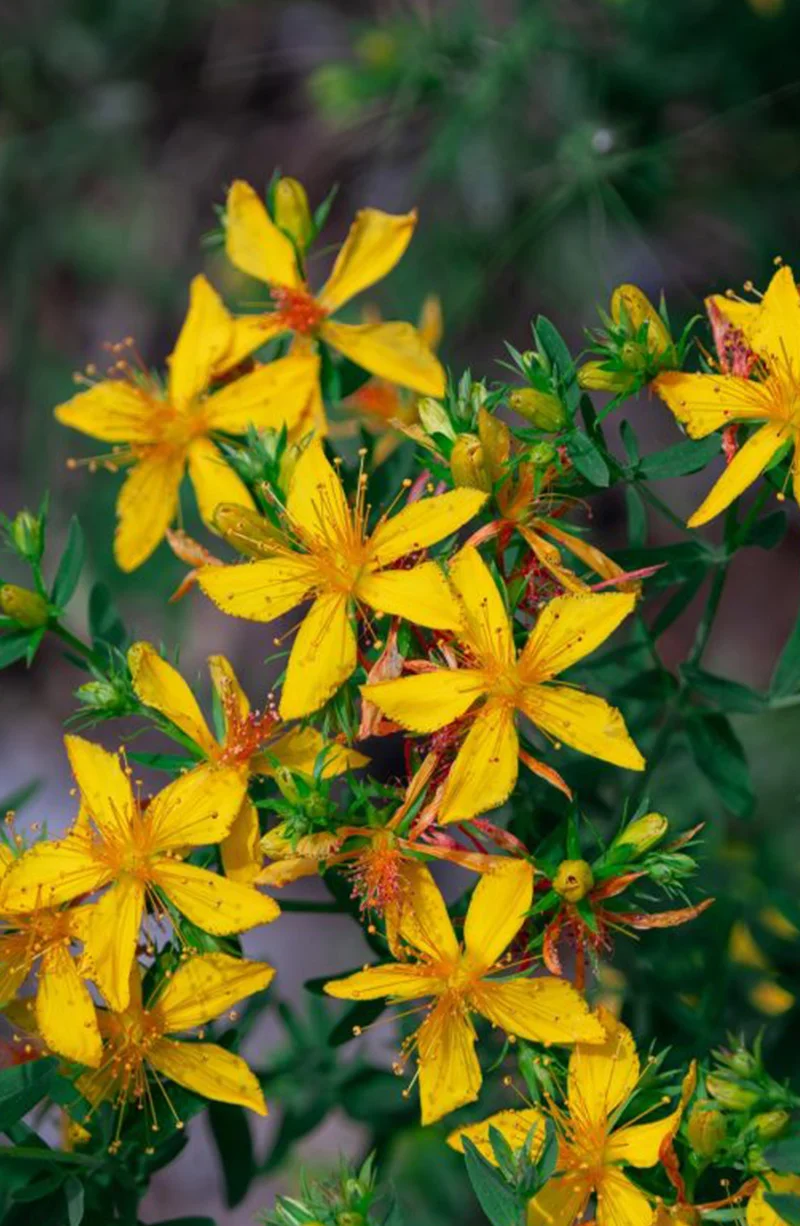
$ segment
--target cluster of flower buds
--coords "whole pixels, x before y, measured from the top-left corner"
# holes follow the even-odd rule
[[[340,1170],[330,1178],[322,1181],[303,1179],[299,1198],[278,1196],[271,1212],[262,1219],[264,1226],[370,1226],[376,1219],[373,1213],[379,1194],[376,1181],[373,1158],[371,1154],[357,1171],[343,1161]]]
[[[635,394],[662,370],[680,369],[682,355],[688,336],[688,328],[677,343],[673,340],[664,304],[658,312],[643,292],[634,285],[620,285],[613,292],[610,305],[610,314],[600,311],[604,327],[589,332],[590,348],[595,357],[584,364],[578,372],[580,386],[585,389],[611,393],[615,396]]]

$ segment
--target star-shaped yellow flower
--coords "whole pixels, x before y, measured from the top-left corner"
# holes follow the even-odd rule
[[[0,883],[0,910],[26,914],[54,907],[111,886],[96,903],[81,909],[85,914],[81,930],[88,972],[114,1010],[127,1007],[130,976],[147,901],[158,916],[165,913],[161,895],[180,913],[207,932],[224,936],[273,921],[280,912],[276,903],[253,888],[182,861],[186,849],[219,843],[228,832],[238,812],[231,787],[238,768],[224,765],[202,772],[191,772],[166,787],[143,809],[117,756],[82,738],[68,735],[64,741],[80,795],[81,811],[78,822],[63,840],[36,844],[12,864]]]
[[[603,1042],[604,1030],[579,993],[565,980],[549,977],[500,976],[504,973],[503,955],[522,926],[532,903],[533,869],[526,861],[508,860],[486,873],[475,888],[465,920],[463,947],[457,939],[443,899],[427,868],[417,865],[413,890],[399,917],[399,937],[407,943],[412,961],[375,966],[325,985],[326,993],[337,998],[360,1000],[387,998],[398,1001],[432,998],[423,1021],[407,1046],[417,1052],[423,1125],[427,1124],[477,1098],[483,1077],[475,1050],[476,1034],[471,1015],[478,1014],[510,1034],[541,1043]]]
[[[318,358],[310,354],[292,356],[266,365],[211,393],[214,380],[242,358],[235,350],[235,323],[206,279],[200,275],[192,281],[188,313],[169,362],[167,385],[122,357],[111,369],[111,375],[57,407],[54,414],[61,423],[115,445],[108,462],[112,467],[132,465],[117,502],[118,522],[114,545],[117,564],[128,572],[143,564],[161,541],[179,509],[179,488],[187,466],[203,520],[211,527],[217,503],[230,501],[253,506],[247,488],[222,455],[216,443],[220,436],[244,434],[251,424],[261,429],[286,427],[294,435],[308,429],[313,422],[318,391]]]
[[[656,1121],[615,1126],[614,1115],[635,1090],[640,1076],[639,1060],[630,1031],[602,1007],[597,1011],[606,1039],[600,1044],[577,1043],[569,1059],[567,1111],[549,1106],[559,1134],[559,1154],[556,1172],[528,1205],[527,1226],[571,1226],[582,1219],[592,1194],[597,1195],[597,1226],[651,1226],[656,1212],[649,1199],[629,1180],[622,1167],[647,1168],[657,1164],[662,1145],[673,1137],[684,1106]],[[469,1138],[489,1160],[493,1160],[489,1132],[495,1126],[514,1148],[520,1148],[534,1125],[533,1148],[540,1151],[545,1137],[544,1114],[535,1108],[501,1112],[448,1138],[454,1148],[463,1149],[463,1137]]]
[[[438,668],[417,675],[363,686],[361,694],[404,728],[420,734],[433,732],[466,715],[480,701],[471,727],[450,772],[439,812],[440,822],[462,821],[504,803],[516,783],[519,757],[531,770],[570,794],[560,774],[521,751],[516,724],[517,714],[523,715],[546,734],[582,752],[629,769],[641,770],[645,762],[629,735],[621,714],[600,698],[567,685],[554,684],[557,675],[598,647],[634,608],[636,596],[626,593],[568,595],[555,598],[542,611],[521,654],[516,656],[511,623],[492,575],[475,549],[467,546],[458,554],[450,569],[450,580],[460,599],[463,614],[458,636],[464,655],[464,664],[454,669]]]
[[[355,606],[404,617],[421,626],[454,630],[459,622],[458,608],[441,568],[432,560],[404,569],[391,569],[392,564],[447,537],[473,517],[484,503],[486,495],[476,490],[457,490],[409,504],[392,517],[384,516],[369,536],[366,529],[365,479],[361,482],[355,509],[349,509],[340,479],[327,460],[320,442],[314,439],[300,457],[293,473],[285,511],[286,531],[253,543],[263,558],[233,566],[201,568],[198,577],[199,586],[226,614],[269,623],[312,597],[314,602],[303,620],[290,653],[279,709],[283,719],[299,718],[321,707],[350,676],[357,665],[357,640],[350,617]]]
[[[689,374],[669,371],[657,377],[652,386],[693,438],[703,438],[719,428],[736,422],[758,427],[739,450],[687,525],[697,528],[722,512],[762,473],[787,443],[795,450],[791,468],[795,498],[800,503],[800,462],[797,455],[800,438],[800,296],[791,269],[785,266],[777,271],[759,305],[714,297],[714,304],[742,334],[757,358],[753,379],[731,374]]]
[[[236,817],[220,848],[226,875],[240,881],[253,882],[261,869],[260,831],[257,809],[248,796],[248,783],[252,776],[274,774],[276,764],[311,775],[319,755],[325,752],[323,778],[366,765],[368,759],[357,751],[325,739],[315,728],[285,728],[274,708],[254,712],[227,659],[220,655],[209,658],[209,669],[224,720],[224,735],[218,740],[209,728],[193,694],[183,677],[147,643],[141,642],[130,647],[128,658],[134,690],[142,702],[165,716],[197,745],[207,759],[190,772],[196,779],[213,778],[221,766],[227,768],[231,792],[228,808],[236,810]]]
[[[417,329],[407,322],[369,322],[356,325],[342,323],[331,318],[346,302],[387,275],[404,254],[416,225],[416,212],[394,216],[372,208],[362,209],[357,215],[325,285],[316,295],[308,288],[294,243],[273,221],[260,198],[248,184],[236,180],[229,190],[226,212],[226,253],[235,266],[269,286],[275,309],[267,313],[242,317],[238,322],[237,350],[241,353],[253,351],[268,340],[290,331],[305,345],[317,337],[375,376],[426,395],[443,396],[446,384],[444,370]]]

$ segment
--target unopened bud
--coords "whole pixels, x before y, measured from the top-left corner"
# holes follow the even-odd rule
[[[775,1110],[758,1114],[751,1122],[758,1134],[759,1138],[765,1141],[770,1141],[779,1137],[785,1130],[791,1118],[788,1112],[781,1110]]]
[[[336,1226],[366,1226],[367,1219],[359,1212],[347,1210],[336,1215]]]
[[[632,331],[635,335],[646,322],[647,327],[646,344],[650,354],[657,357],[662,355],[672,344],[672,339],[661,317],[644,293],[636,285],[622,284],[614,290],[611,300],[611,314],[616,324],[620,324],[624,314],[629,322]]]
[[[760,1095],[758,1091],[716,1074],[710,1074],[707,1078],[706,1083],[709,1092],[720,1105],[734,1111],[745,1111],[751,1108],[759,1101]]]
[[[625,371],[616,371],[607,368],[605,362],[592,360],[585,363],[578,371],[578,384],[583,389],[618,394],[625,391],[631,384],[630,375]]]
[[[423,429],[428,435],[439,434],[455,441],[456,435],[447,412],[440,402],[431,397],[422,397],[417,403],[417,413]]]
[[[299,791],[295,783],[291,772],[287,767],[279,766],[274,773],[274,777],[280,791],[284,798],[294,804],[299,805],[302,799]]]
[[[80,699],[84,706],[99,710],[110,710],[115,708],[119,705],[121,696],[114,684],[107,680],[99,680],[82,684],[76,691],[76,696]]]
[[[531,387],[526,388],[516,389],[509,394],[508,401],[511,408],[539,429],[549,432],[558,432],[567,424],[567,414],[561,401],[553,394],[540,391]]]
[[[285,177],[278,180],[274,190],[274,208],[276,224],[291,236],[301,251],[305,250],[313,239],[314,229],[306,192],[301,183],[293,178]]]
[[[10,528],[11,543],[19,555],[30,562],[37,562],[41,560],[44,547],[44,533],[42,521],[27,510],[19,512],[11,523]]]
[[[273,553],[276,544],[280,539],[280,533],[266,518],[251,508],[235,504],[221,503],[216,508],[213,515],[213,525],[228,544],[246,557],[262,558]]]
[[[687,1122],[687,1136],[692,1149],[701,1157],[710,1158],[714,1156],[725,1142],[727,1133],[726,1121],[721,1111],[709,1102],[700,1102],[693,1107]]]
[[[511,434],[507,425],[500,419],[482,407],[478,414],[478,433],[483,452],[483,459],[490,481],[495,482],[504,477],[511,453]]]
[[[50,616],[48,604],[39,594],[13,584],[4,584],[0,589],[0,610],[15,621],[20,628],[27,629],[36,629],[46,625]]]
[[[488,492],[491,488],[491,482],[485,467],[483,449],[479,438],[472,434],[460,434],[451,450],[450,463],[451,473],[456,486],[475,488]]]
[[[664,837],[668,828],[667,818],[657,813],[648,813],[629,824],[618,836],[615,841],[615,846],[628,846],[634,849],[637,854],[644,854]]]
[[[585,860],[565,860],[560,864],[552,882],[553,888],[558,895],[570,903],[574,903],[580,901],[587,895],[594,885],[594,876],[590,865]]]
[[[537,468],[546,468],[554,462],[557,456],[557,449],[549,442],[541,441],[532,445],[527,454],[527,458],[530,464]]]
[[[761,1068],[760,1062],[756,1055],[743,1047],[739,1047],[735,1051],[725,1054],[724,1062],[733,1071],[742,1076],[748,1077],[760,1072]]]

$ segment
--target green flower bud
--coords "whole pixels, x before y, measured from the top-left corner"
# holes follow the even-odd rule
[[[580,901],[587,895],[594,885],[593,873],[590,865],[585,860],[565,860],[560,864],[552,882],[552,886],[556,893],[566,901],[573,903]]]
[[[567,424],[567,415],[561,400],[553,394],[539,391],[531,387],[512,390],[508,397],[508,403],[512,409],[541,430],[556,433]]]
[[[556,448],[550,443],[542,441],[531,446],[527,454],[528,462],[538,468],[545,468],[554,462],[558,454]]]
[[[770,1141],[779,1137],[785,1130],[791,1118],[788,1112],[781,1110],[775,1110],[758,1114],[751,1122],[755,1128],[761,1140]]]
[[[35,629],[43,627],[48,623],[50,615],[48,604],[39,594],[13,584],[4,584],[0,589],[0,610],[15,621],[20,628],[27,629]]]
[[[274,770],[274,778],[283,797],[291,803],[297,805],[302,804],[302,797],[294,781],[291,771],[287,767],[279,766]]]
[[[115,685],[110,680],[98,680],[82,684],[76,691],[76,695],[85,706],[98,710],[107,710],[116,709],[120,704],[122,696]]]
[[[631,384],[630,375],[625,371],[616,371],[607,369],[604,362],[592,360],[585,363],[578,371],[578,382],[580,387],[585,390],[591,390],[618,394],[624,392]]]
[[[699,1102],[693,1107],[687,1122],[687,1136],[692,1149],[701,1157],[712,1158],[725,1143],[727,1132],[726,1122],[722,1112],[709,1102]]]
[[[640,855],[645,853],[660,841],[666,833],[668,828],[668,821],[663,815],[656,813],[648,813],[629,824],[615,839],[615,846],[630,846]]]
[[[734,1111],[745,1111],[750,1109],[759,1101],[760,1095],[759,1091],[717,1074],[710,1074],[706,1080],[708,1091],[717,1101],[722,1106]]]
[[[472,434],[460,434],[453,447],[450,458],[451,473],[456,486],[474,488],[488,492],[491,488],[491,482],[485,468],[483,448],[479,438]]]
[[[274,189],[274,208],[276,224],[290,234],[302,252],[307,248],[313,237],[314,229],[306,192],[301,183],[294,178],[284,177],[279,180]]]
[[[18,513],[10,525],[10,536],[12,545],[18,554],[29,562],[37,562],[41,560],[44,548],[44,531],[42,521],[26,509]]]
[[[446,411],[440,402],[431,397],[422,397],[417,403],[417,411],[420,423],[427,435],[440,434],[452,440],[456,440],[456,434]]]
[[[275,544],[280,538],[280,533],[268,520],[253,509],[235,504],[221,503],[216,508],[213,515],[213,525],[226,542],[244,556],[254,558],[262,558],[273,551]]]

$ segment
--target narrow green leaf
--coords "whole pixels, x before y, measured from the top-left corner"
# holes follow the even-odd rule
[[[463,1140],[467,1173],[478,1201],[492,1226],[522,1226],[524,1208],[514,1190],[508,1186],[497,1169],[483,1157],[469,1138],[464,1135]]]
[[[51,1083],[56,1074],[57,1064],[56,1059],[46,1058],[8,1068],[0,1072],[0,1132],[4,1132],[30,1111],[48,1092]]]
[[[681,672],[687,682],[700,695],[721,708],[723,712],[751,714],[764,710],[766,705],[764,697],[758,692],[742,684],[693,667],[687,664],[682,667]]]
[[[654,640],[658,639],[684,612],[695,597],[703,583],[705,576],[703,570],[695,573],[680,586],[663,606],[651,625],[651,633]]]
[[[778,545],[784,538],[788,525],[788,519],[784,511],[778,510],[757,520],[741,540],[739,544],[770,550]]]
[[[770,1207],[787,1226],[800,1226],[800,1196],[786,1193],[766,1193],[764,1200]]]
[[[568,436],[566,444],[568,453],[576,470],[591,484],[597,487],[607,487],[610,482],[610,473],[604,457],[593,441],[586,434],[574,429]]]
[[[7,667],[26,656],[32,636],[30,630],[16,630],[9,633],[0,638],[0,669]]]
[[[749,817],[756,805],[748,766],[742,746],[726,717],[715,714],[697,714],[686,720],[686,730],[693,757],[698,768],[711,784],[727,808],[738,817]]]
[[[629,541],[632,548],[642,548],[646,545],[647,537],[647,514],[644,502],[637,490],[631,486],[627,486],[625,490]]]
[[[68,1226],[81,1226],[84,1217],[85,1207],[84,1189],[82,1183],[72,1174],[63,1185],[63,1192],[66,1200],[67,1210]]]
[[[53,604],[61,610],[68,604],[74,593],[78,583],[83,564],[85,553],[84,537],[78,519],[73,516],[69,525],[66,545],[59,564],[52,588],[51,597]]]
[[[229,1208],[234,1208],[245,1198],[256,1172],[256,1167],[249,1121],[246,1113],[242,1107],[219,1102],[210,1102],[208,1114],[212,1132],[217,1148],[223,1172],[226,1194],[226,1202]]]
[[[800,1172],[800,1132],[780,1139],[767,1146],[764,1151],[764,1159],[768,1164],[769,1168],[779,1173],[788,1173],[795,1174]]]
[[[800,688],[800,614],[796,622],[775,666],[770,686],[770,697],[775,698],[781,698],[797,693]]]
[[[662,451],[642,458],[639,465],[638,475],[647,480],[658,480],[686,475],[702,470],[720,452],[720,439],[716,434],[701,440],[687,440]]]
[[[124,626],[118,614],[109,590],[104,583],[95,583],[90,592],[88,606],[89,629],[94,645],[103,644],[122,649],[126,643],[126,634]]]

